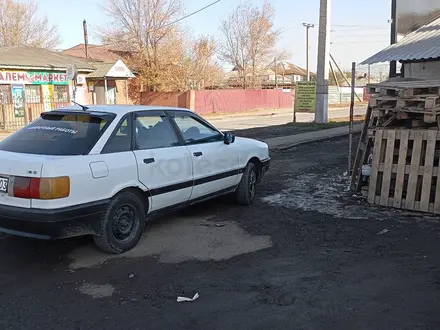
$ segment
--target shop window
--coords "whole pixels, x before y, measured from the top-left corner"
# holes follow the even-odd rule
[[[41,103],[41,86],[39,85],[26,85],[25,88],[25,102],[29,104],[32,103]]]
[[[69,86],[65,85],[58,85],[54,86],[54,98],[56,103],[68,103],[69,101]]]
[[[11,86],[9,85],[0,85],[0,104],[10,104],[14,103],[12,101]]]

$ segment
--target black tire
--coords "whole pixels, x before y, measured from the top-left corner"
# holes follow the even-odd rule
[[[258,173],[256,165],[252,163],[248,163],[245,169],[241,180],[235,192],[235,198],[238,203],[242,205],[248,206],[253,204],[254,199],[256,191],[256,186],[258,178]]]
[[[132,192],[123,192],[116,195],[110,202],[104,214],[101,219],[101,226],[99,235],[94,236],[95,243],[99,248],[105,252],[113,254],[119,254],[130,250],[137,245],[143,233],[145,225],[145,207],[143,202],[139,196]]]

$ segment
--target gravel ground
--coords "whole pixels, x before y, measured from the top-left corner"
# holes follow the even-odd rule
[[[436,218],[369,206],[346,191],[347,178],[342,175],[346,168],[346,138],[301,146],[287,151],[274,153],[272,168],[259,188],[258,199],[252,207],[235,206],[226,198],[202,204],[147,226],[143,242],[129,256],[110,258],[97,252],[89,238],[83,238],[52,242],[0,236],[0,329],[297,329],[440,329],[440,224]],[[192,303],[176,303],[177,295],[191,297],[197,292],[201,297]],[[385,228],[389,232],[379,235]]]

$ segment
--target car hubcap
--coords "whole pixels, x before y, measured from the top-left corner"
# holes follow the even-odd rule
[[[256,191],[256,186],[257,176],[255,172],[256,171],[251,171],[249,179],[249,194],[251,199],[253,199]]]
[[[135,210],[132,206],[126,205],[119,208],[115,213],[113,219],[112,225],[112,229],[113,235],[116,240],[120,242],[129,241],[136,232],[136,214]]]

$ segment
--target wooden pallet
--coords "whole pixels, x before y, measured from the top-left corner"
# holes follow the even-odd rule
[[[368,202],[375,204],[390,207],[440,214],[440,141],[440,132],[436,130],[377,129],[374,136],[372,168],[368,192]]]
[[[385,96],[380,96],[376,97],[374,96],[370,98],[369,105],[374,108],[389,109],[397,109],[399,110],[404,109],[408,109],[407,111],[411,111],[410,109],[431,110],[435,108],[440,106],[440,95],[423,95],[423,96],[412,98],[404,98]]]
[[[377,119],[372,117],[372,108],[368,107],[367,109],[363,128],[359,142],[357,152],[354,161],[352,171],[350,187],[353,191],[360,192],[362,189],[361,181],[362,179],[362,165],[366,164],[372,148],[373,144],[373,137],[370,137],[368,134],[370,128],[376,125]]]
[[[440,95],[440,80],[404,80],[389,81],[381,83],[375,84],[369,84],[367,87],[369,94],[377,94],[381,96],[387,96],[403,98],[409,98],[426,94],[436,95]]]

